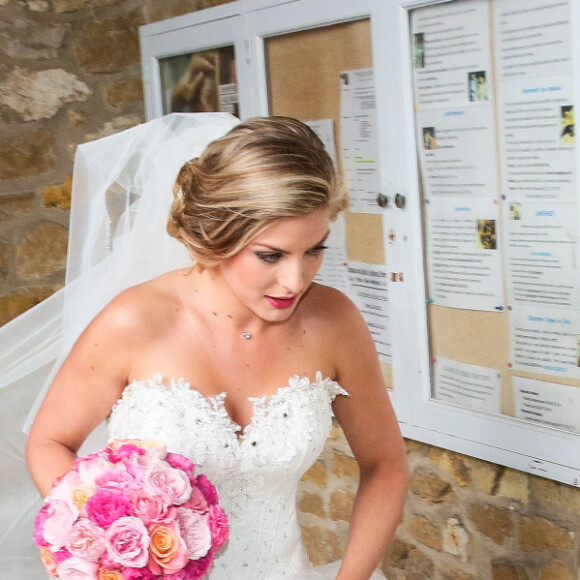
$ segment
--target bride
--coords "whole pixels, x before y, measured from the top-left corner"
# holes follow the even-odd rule
[[[209,580],[267,580],[296,579],[369,580],[379,562],[399,522],[406,489],[406,453],[383,382],[374,344],[355,305],[337,291],[313,282],[323,258],[330,223],[346,204],[346,193],[320,140],[301,122],[283,117],[257,118],[240,123],[223,115],[210,115],[199,120],[197,127],[158,144],[146,159],[139,148],[127,158],[124,171],[133,171],[128,189],[140,201],[113,214],[115,187],[108,187],[105,197],[109,233],[103,252],[126,254],[125,259],[107,264],[92,280],[113,279],[124,288],[87,324],[73,316],[71,324],[81,334],[59,368],[32,425],[26,452],[30,472],[40,493],[46,496],[54,479],[68,470],[85,439],[106,418],[109,438],[162,439],[171,451],[188,455],[216,486],[230,521],[230,538],[210,569]],[[343,561],[313,569],[305,556],[296,519],[295,498],[298,481],[321,452],[335,414],[360,467],[360,481]],[[167,231],[186,248],[194,264],[176,268],[160,249],[171,239],[156,229],[161,205],[145,210],[143,190],[157,202],[170,196],[170,188],[153,191],[141,174],[155,170],[171,174],[171,164],[160,166],[156,157],[168,158],[164,145],[180,159],[194,130],[203,142],[206,125],[219,127],[215,138],[198,157],[184,163],[176,176]],[[141,223],[137,239],[115,235],[134,231],[146,211],[149,222]],[[92,291],[79,275],[76,295]],[[82,185],[90,190],[93,183],[86,178]]]

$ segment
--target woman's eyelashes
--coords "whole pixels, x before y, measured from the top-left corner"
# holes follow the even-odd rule
[[[261,260],[267,263],[275,263],[281,258],[283,254],[279,252],[256,252],[257,257]],[[320,245],[310,249],[306,253],[306,255],[311,256],[317,256],[323,251],[328,248],[326,247],[328,246]]]

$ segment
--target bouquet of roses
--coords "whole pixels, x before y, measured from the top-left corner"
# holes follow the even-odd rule
[[[41,552],[41,557],[49,576],[69,580],[196,580],[204,576],[212,562],[214,553],[224,544],[228,537],[227,517],[219,505],[216,490],[204,475],[194,476],[194,463],[181,455],[168,453],[164,445],[154,442],[134,440],[117,440],[95,453],[77,459],[69,472],[57,480],[35,520],[33,537]]]

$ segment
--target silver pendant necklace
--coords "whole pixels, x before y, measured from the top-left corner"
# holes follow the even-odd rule
[[[243,339],[247,340],[251,339],[252,336],[250,332],[242,332],[241,335]]]

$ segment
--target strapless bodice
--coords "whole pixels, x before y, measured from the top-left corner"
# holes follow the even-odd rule
[[[301,543],[295,505],[298,480],[321,453],[331,427],[333,401],[336,396],[348,394],[336,382],[317,373],[315,381],[296,376],[272,395],[250,398],[254,412],[250,424],[243,429],[230,418],[225,407],[226,393],[207,398],[182,379],[165,381],[160,375],[146,381],[134,381],[125,388],[122,396],[112,409],[108,424],[108,440],[128,438],[152,439],[164,442],[170,451],[188,456],[195,463],[198,473],[204,473],[216,486],[220,500],[230,519],[230,540],[215,560],[209,575],[210,580],[276,580],[284,578],[306,578],[313,574]]]

